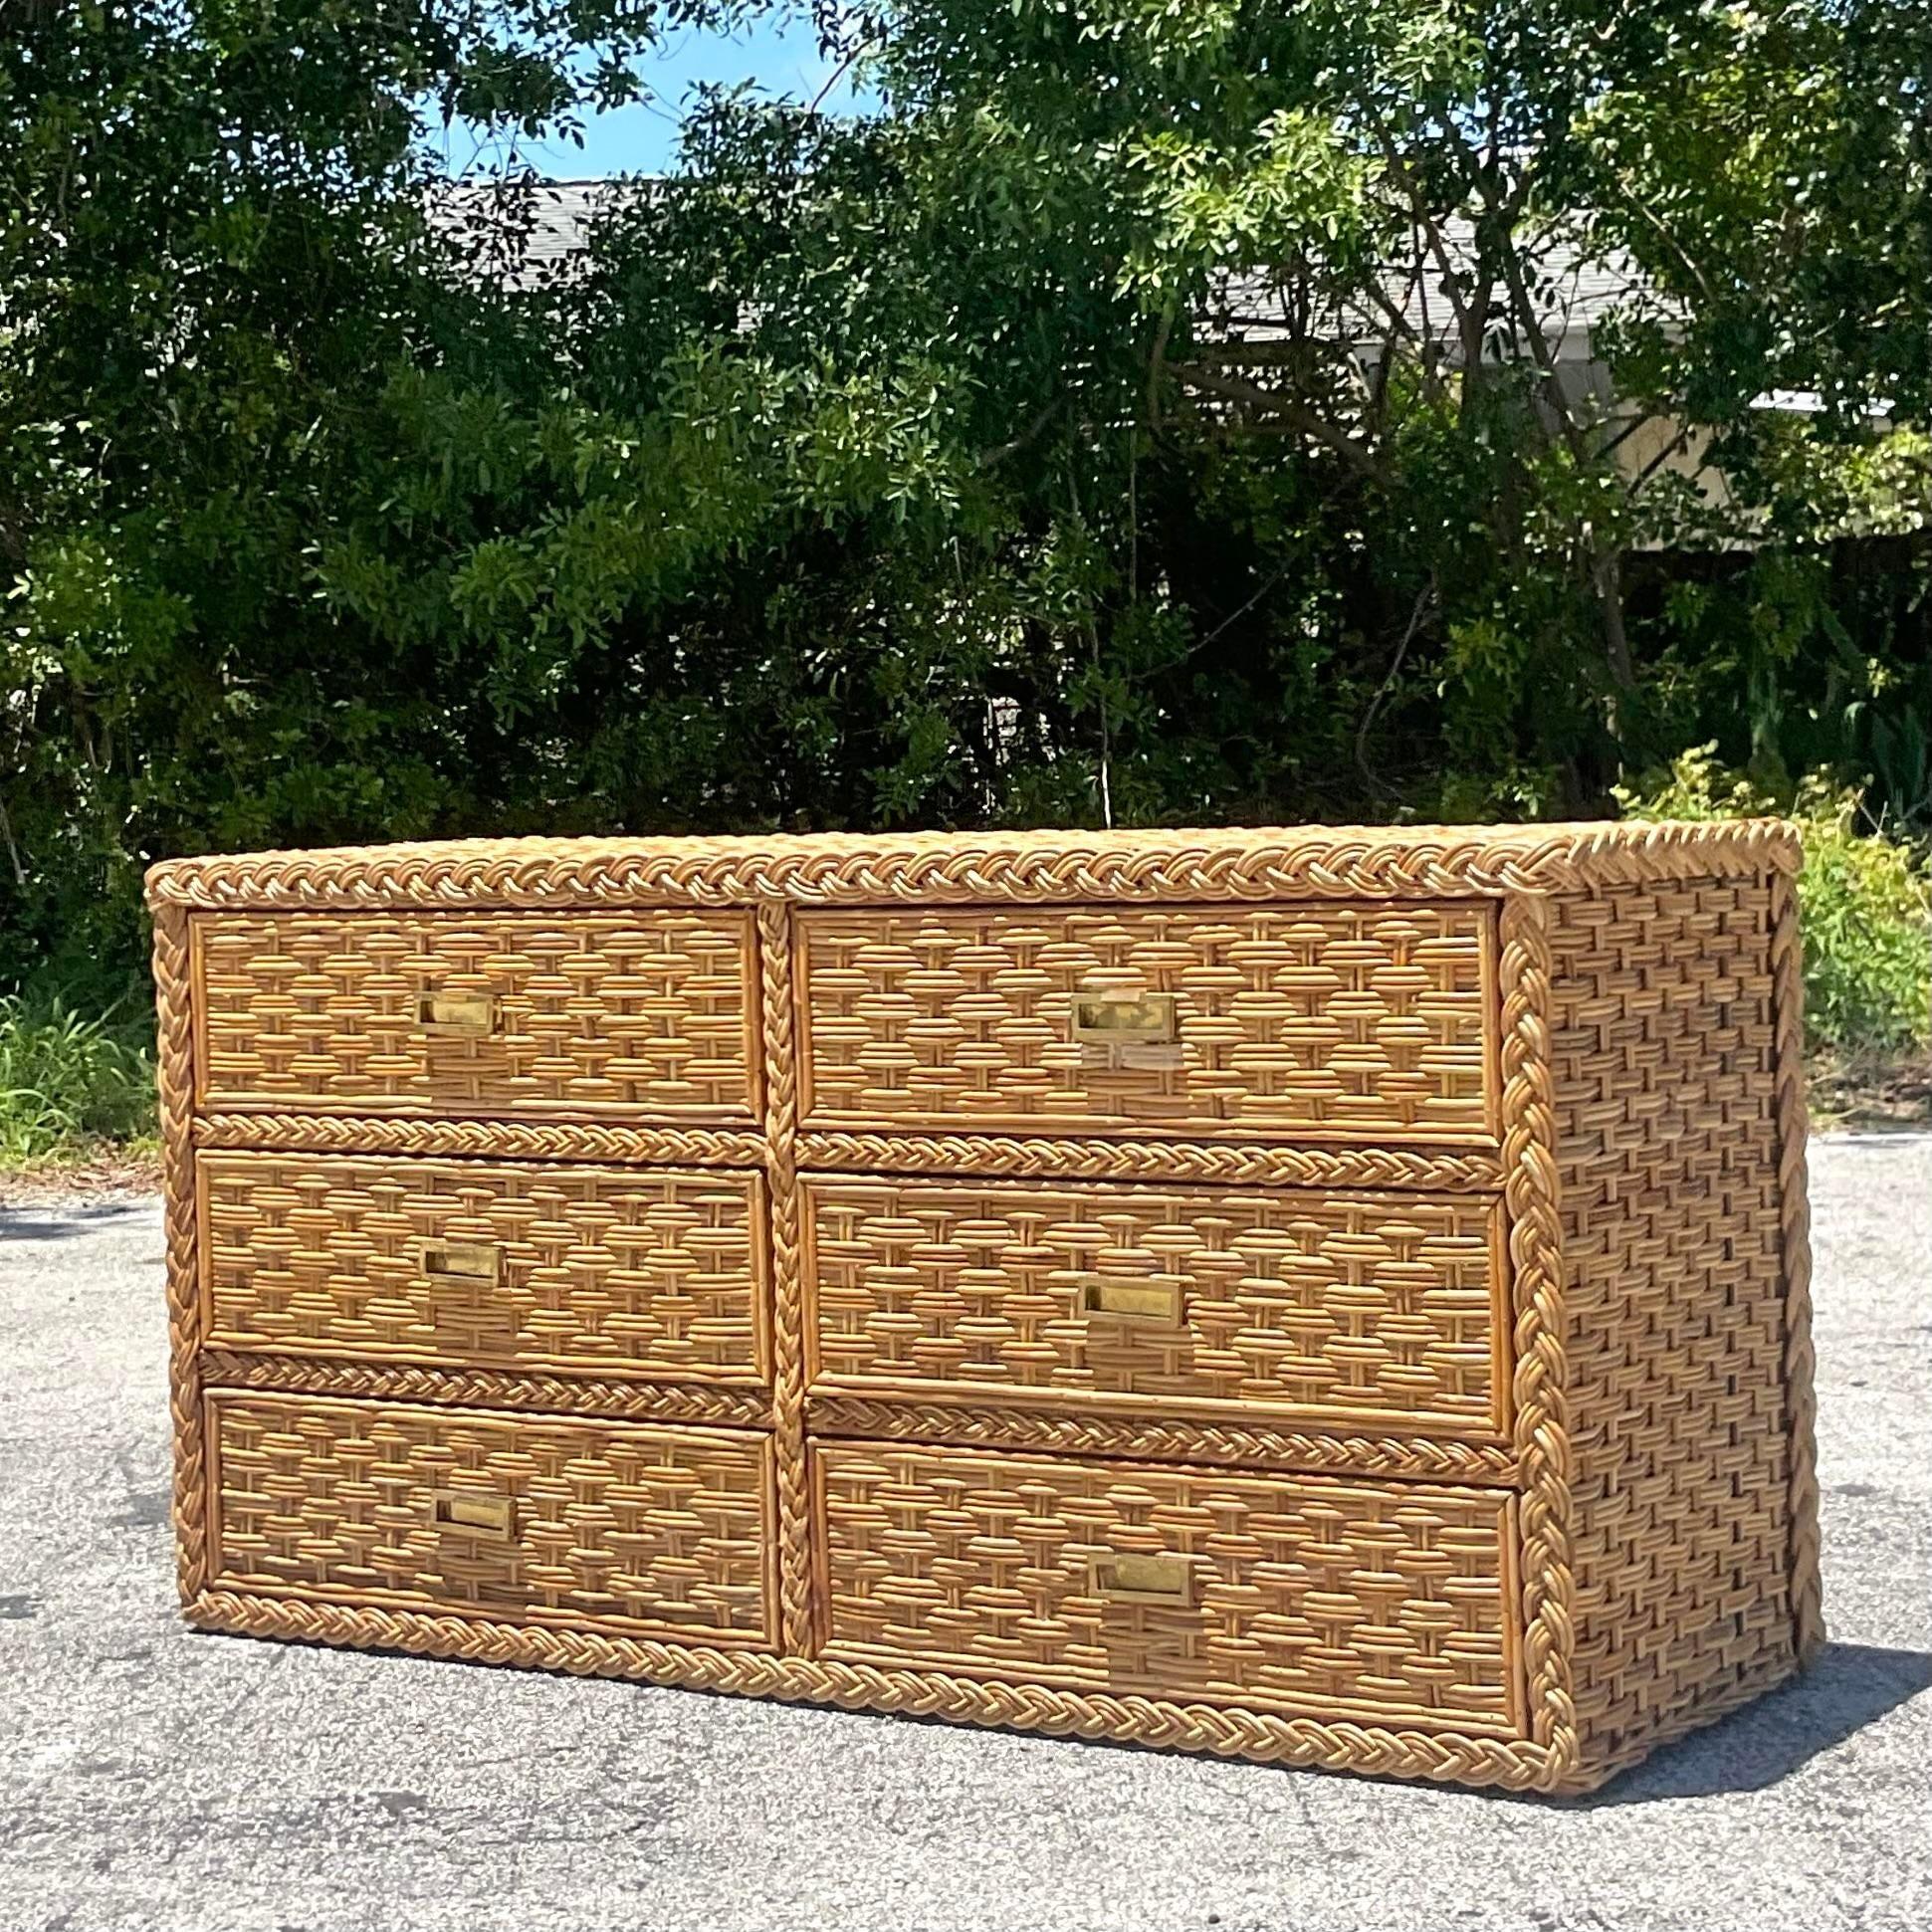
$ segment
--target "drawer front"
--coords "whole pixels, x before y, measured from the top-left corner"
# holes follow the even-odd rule
[[[554,1420],[394,1404],[217,1394],[208,1398],[215,1579],[219,1588],[555,1624],[595,1624],[732,1645],[770,1641],[772,1536],[767,1437],[747,1433]]]
[[[803,1122],[809,1127],[1058,1132],[1356,1141],[1391,1138],[1466,1141],[1492,1135],[1494,1077],[1490,914],[1480,905],[1322,905],[1251,908],[823,911],[801,914]]]
[[[767,1371],[763,1183],[754,1176],[433,1160],[204,1152],[197,1160],[201,1259],[209,1341],[225,1348],[443,1366],[638,1375],[703,1383],[757,1384]]]
[[[212,915],[195,920],[193,960],[197,1016],[197,1091],[201,1107],[339,1114],[700,1120],[747,1125],[757,1112],[753,938],[748,914],[641,911],[621,914],[442,913]]]
[[[1421,1427],[1493,1440],[1504,1433],[1506,1299],[1500,1204],[1485,1198],[1362,1193],[1264,1192],[1137,1185],[899,1180],[814,1176],[804,1179],[805,1277],[815,1386],[856,1393],[978,1395],[1171,1414],[1189,1405],[1281,1411],[1284,1420],[1345,1429]]]
[[[1294,1714],[1511,1735],[1522,1729],[1510,1500],[1500,1493],[1420,1484],[1387,1485],[1037,1460],[912,1447],[820,1441],[812,1449],[824,1571],[825,1656],[844,1660],[921,1666],[1101,1692],[1237,1704]]]

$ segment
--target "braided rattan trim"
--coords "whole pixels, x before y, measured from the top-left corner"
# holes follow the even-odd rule
[[[1108,1141],[805,1132],[797,1138],[798,1165],[801,1169],[1122,1180],[1197,1180],[1282,1186],[1408,1188],[1439,1192],[1492,1191],[1502,1187],[1502,1169],[1495,1155],[1406,1152],[1388,1148],[1334,1149],[1199,1144],[1183,1142],[1117,1143]]]
[[[757,926],[765,1077],[764,1088],[773,1295],[773,1419],[778,1538],[780,1631],[783,1648],[798,1656],[809,1654],[813,1633],[811,1509],[804,1443],[805,1417],[804,1310],[800,1265],[800,1221],[796,1157],[797,1092],[790,914],[781,904],[758,907]]]
[[[169,1397],[174,1446],[173,1517],[176,1537],[178,1584],[184,1603],[202,1588],[207,1576],[206,1477],[199,1368],[202,1316],[197,1257],[197,1223],[193,1150],[190,1131],[194,1086],[189,918],[179,907],[158,908],[153,920],[153,966],[157,1010],[158,1111],[165,1194],[165,1271],[170,1350]]]
[[[1581,824],[1495,828],[1306,828],[1096,833],[1067,831],[681,840],[549,840],[470,841],[173,860],[147,874],[149,904],[206,908],[512,905],[537,902],[738,904],[758,900],[824,905],[870,901],[1114,901],[1540,893],[1681,878],[1795,872],[1799,861],[1796,835],[1781,821],[1759,820],[1703,824]]]
[[[1812,1338],[1811,1261],[1806,1155],[1808,1127],[1803,1051],[1803,980],[1799,912],[1794,882],[1780,873],[1772,878],[1772,959],[1781,1232],[1786,1311],[1785,1381],[1789,1409],[1790,1503],[1792,1546],[1791,1598],[1799,1664],[1810,1664],[1824,1644],[1816,1442],[1815,1359]]]
[[[769,1403],[761,1394],[735,1390],[475,1371],[448,1371],[406,1365],[382,1366],[340,1363],[319,1359],[207,1349],[199,1360],[203,1386],[296,1393],[316,1395],[407,1400],[469,1407],[540,1411],[678,1423],[762,1428],[771,1422]]]
[[[1561,1229],[1550,1024],[1553,967],[1547,904],[1534,898],[1513,897],[1502,909],[1500,966],[1503,1150],[1514,1311],[1514,1433],[1524,1494],[1520,1519],[1525,1650],[1533,1737],[1568,1771],[1581,1757],[1573,1681],[1575,1584],[1571,1551],[1572,1463],[1566,1408],[1567,1362],[1562,1337]]]
[[[1344,1472],[1495,1484],[1513,1484],[1517,1474],[1516,1456],[1507,1449],[1424,1439],[1331,1435],[1209,1422],[1130,1421],[992,1406],[951,1406],[825,1395],[809,1398],[807,1420],[813,1434],[1063,1452],[1080,1455],[1245,1466],[1291,1471]]]
[[[642,1638],[280,1600],[210,1590],[191,1603],[188,1615],[203,1628],[672,1684],[756,1697],[781,1698],[1292,1765],[1524,1790],[1558,1789],[1569,1768],[1557,1755],[1533,1743],[1293,1718],[1130,1696],[1083,1694],[1037,1686],[973,1681],[943,1674],[676,1644]]]
[[[755,1169],[763,1164],[765,1144],[760,1134],[720,1130],[602,1126],[588,1123],[540,1124],[504,1120],[430,1120],[232,1113],[216,1113],[193,1122],[195,1146],[220,1149],[571,1160],[637,1165],[723,1166]]]

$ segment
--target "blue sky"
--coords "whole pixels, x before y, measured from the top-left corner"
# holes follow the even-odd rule
[[[751,80],[775,97],[788,96],[810,103],[833,76],[834,66],[820,56],[810,18],[761,19],[730,35],[688,29],[673,33],[639,68],[640,80],[655,99],[586,121],[582,149],[569,140],[554,140],[524,151],[541,172],[554,178],[594,178],[631,171],[662,172],[674,165],[678,110],[691,87],[701,82],[729,84]],[[460,127],[449,130],[447,141],[452,162],[461,168],[473,145]],[[854,98],[848,82],[841,80],[825,100],[825,107],[850,107]]]

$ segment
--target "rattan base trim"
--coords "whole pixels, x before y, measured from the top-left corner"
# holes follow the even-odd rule
[[[450,1371],[404,1365],[382,1366],[341,1363],[314,1358],[208,1349],[200,1357],[203,1387],[277,1391],[314,1395],[397,1399],[451,1405],[757,1428],[770,1426],[770,1402],[762,1394],[735,1390],[475,1371]]]
[[[1501,1165],[1496,1155],[1368,1147],[1361,1148],[1022,1138],[983,1136],[925,1136],[806,1131],[797,1136],[797,1157],[800,1168],[839,1171],[1069,1179],[1201,1181],[1282,1187],[1401,1188],[1433,1192],[1498,1191],[1504,1182]]]
[[[371,1155],[475,1156],[664,1166],[719,1166],[756,1170],[765,1160],[766,1142],[760,1134],[743,1131],[475,1119],[438,1120],[287,1114],[219,1113],[197,1118],[191,1131],[196,1148],[283,1151],[344,1152]]]
[[[937,1672],[903,1670],[417,1613],[277,1600],[209,1590],[187,1604],[187,1617],[204,1629],[629,1679],[756,1697],[784,1699],[1281,1764],[1527,1791],[1586,1790],[1601,1779],[1577,1777],[1567,1753],[1531,1743],[1291,1718],[1145,1698],[1076,1693],[1031,1685],[973,1681]]]
[[[1070,1454],[1254,1467],[1292,1472],[1370,1473],[1511,1486],[1518,1478],[1518,1460],[1509,1449],[1422,1438],[1340,1435],[1235,1425],[1217,1421],[1146,1421],[972,1404],[952,1405],[830,1395],[810,1397],[807,1424],[813,1434],[966,1446],[1053,1450]]]

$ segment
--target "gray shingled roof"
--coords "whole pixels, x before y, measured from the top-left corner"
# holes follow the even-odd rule
[[[527,188],[529,220],[518,255],[504,269],[516,287],[554,286],[582,257],[587,229],[597,214],[643,192],[662,191],[669,182],[634,177],[622,180],[552,180],[532,182]],[[1619,252],[1586,254],[1575,245],[1557,242],[1549,248],[1536,298],[1546,318],[1545,333],[1564,359],[1588,359],[1590,325],[1610,311],[1644,295],[1644,283],[1631,260]],[[1203,320],[1208,338],[1258,346],[1294,338],[1290,320],[1293,292],[1285,276],[1265,269],[1229,272]],[[1440,267],[1418,234],[1410,262],[1393,264],[1381,277],[1384,298],[1413,335],[1451,351],[1459,332]],[[1331,314],[1323,332],[1372,344],[1385,338],[1391,318],[1374,303],[1358,303]],[[481,182],[449,189],[442,204],[448,225],[461,226],[465,209],[481,214],[497,203],[502,190]],[[1445,246],[1459,277],[1472,274],[1476,258],[1473,225],[1458,217],[1445,224]]]
[[[536,180],[507,186],[489,181],[443,183],[431,204],[431,221],[446,234],[488,236],[494,244],[482,258],[517,288],[548,287],[569,276],[583,256],[587,231],[596,214],[659,186],[651,180]],[[505,214],[521,206],[529,217],[520,230],[504,220]],[[510,252],[499,253],[506,236],[515,237]]]
[[[1639,302],[1654,311],[1659,300],[1631,259],[1622,250],[1585,250],[1576,240],[1554,235],[1540,253],[1537,283],[1532,294],[1546,338],[1565,359],[1588,359],[1592,325],[1614,310]],[[1396,259],[1380,275],[1381,303],[1358,297],[1332,306],[1320,325],[1323,335],[1377,344],[1398,325],[1409,336],[1448,351],[1459,344],[1458,317],[1441,261],[1420,231],[1412,234],[1406,259]],[[1263,269],[1232,273],[1209,310],[1214,334],[1230,342],[1260,345],[1293,338],[1297,331],[1289,321],[1295,292],[1289,277]],[[1473,223],[1453,217],[1443,224],[1443,251],[1465,297],[1473,288],[1478,259]],[[1489,312],[1500,326],[1502,291],[1492,294]]]

